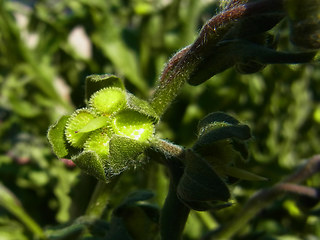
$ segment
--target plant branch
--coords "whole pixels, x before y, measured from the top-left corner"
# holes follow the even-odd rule
[[[211,232],[204,237],[203,240],[226,239],[230,239],[264,208],[268,206],[274,200],[286,193],[289,193],[306,196],[318,199],[320,199],[320,195],[318,190],[316,189],[304,186],[298,185],[297,184],[302,182],[320,171],[320,155],[316,155],[309,160],[307,162],[303,167],[288,177],[284,180],[272,187],[268,189],[262,190],[258,192],[252,197],[249,200],[243,208],[228,224],[217,231]]]
[[[282,181],[282,182],[293,183],[300,183],[311,177],[311,176],[320,171],[320,155],[315,155],[315,156],[308,160],[307,161],[305,165],[304,165],[297,171]]]
[[[161,212],[160,224],[161,230],[160,228],[161,240],[177,240],[181,239],[184,228],[190,212],[190,209],[181,202],[178,198],[176,192],[176,187],[172,180],[171,180],[168,194],[164,205]]]
[[[263,0],[260,1],[239,5],[239,1],[234,3],[233,7],[229,8],[212,18],[205,24],[195,42],[180,51],[170,59],[163,71],[158,83],[158,85],[153,94],[150,101],[151,105],[160,117],[177,95],[184,84],[189,78],[192,73],[205,58],[207,54],[213,51],[217,43],[222,40],[225,34],[229,31],[236,21],[244,17],[275,11],[283,11],[282,0]]]
[[[119,178],[119,176],[115,176],[110,183],[108,183],[100,181],[97,182],[95,189],[88,206],[85,215],[89,217],[93,217],[98,218],[102,217],[103,214],[110,199],[112,191],[117,182]]]
[[[152,159],[164,165],[168,168],[170,177],[170,183],[168,193],[163,207],[162,208],[160,218],[160,234],[162,240],[177,240],[181,239],[184,227],[188,218],[190,210],[183,202],[181,202],[177,195],[177,186],[182,175],[184,171],[185,153],[186,155],[185,149],[180,146],[158,138],[155,138],[150,141],[152,146],[150,150],[149,148],[148,154]]]

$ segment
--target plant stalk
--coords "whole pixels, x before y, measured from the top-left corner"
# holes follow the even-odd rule
[[[104,213],[111,196],[112,191],[117,182],[119,178],[119,176],[113,178],[113,180],[109,183],[107,183],[100,181],[97,183],[93,194],[87,208],[85,216],[91,217],[100,218]]]
[[[176,193],[176,189],[175,185],[171,181],[168,194],[164,205],[162,209],[160,221],[160,228],[161,240],[181,240],[183,231],[190,212],[190,209],[183,204],[178,198]]]
[[[286,193],[291,193],[297,195],[302,195],[318,199],[320,198],[320,195],[318,190],[309,187],[298,185],[297,184],[307,179],[316,173],[320,172],[320,155],[317,155],[312,158],[300,169],[291,175],[281,182],[272,187],[268,189],[262,190],[255,194],[246,204],[243,208],[227,225],[222,227],[219,231],[215,232],[211,232],[205,236],[202,240],[230,239],[240,230],[253,218],[264,208],[266,207],[276,199]]]
[[[264,0],[260,1],[237,5],[237,2],[234,3],[235,7],[228,9],[228,8],[224,11],[210,19],[203,27],[198,37],[194,43],[186,47],[174,55],[168,62],[161,75],[156,88],[151,97],[150,102],[151,105],[159,116],[161,116],[180,91],[184,84],[189,79],[191,75],[198,67],[208,54],[215,51],[217,43],[222,40],[224,36],[233,26],[235,22],[241,18],[272,11],[283,10],[282,0]],[[238,1],[242,3],[247,1]]]

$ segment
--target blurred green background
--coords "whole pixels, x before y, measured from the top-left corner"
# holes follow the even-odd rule
[[[18,1],[0,0],[0,196],[0,240],[32,239],[32,234],[19,218],[10,209],[13,200],[19,201],[28,215],[42,227],[53,226],[71,221],[84,213],[96,180],[81,173],[77,168],[57,159],[53,154],[46,138],[47,128],[62,115],[84,106],[84,81],[86,76],[92,74],[113,73],[124,79],[127,90],[143,98],[148,98],[167,60],[178,50],[194,41],[202,25],[218,11],[219,2],[212,0],[51,0]],[[271,186],[292,172],[307,158],[319,153],[320,113],[320,66],[315,64],[298,65],[279,65],[267,66],[260,74],[240,75],[233,68],[223,72],[200,86],[185,86],[181,93],[166,113],[158,127],[158,134],[174,143],[189,147],[195,139],[197,122],[208,113],[215,111],[226,111],[251,127],[254,138],[250,143],[250,161],[244,168],[271,179],[267,182],[243,182],[231,187],[233,196],[233,206],[217,212],[205,213],[192,212],[186,226],[185,239],[196,239],[207,231],[227,222],[256,190]],[[320,206],[290,197],[284,197],[273,203],[270,207],[259,214],[235,239],[317,239],[320,234]],[[162,205],[165,197],[168,181],[163,167],[151,162],[142,167],[124,173],[114,192],[110,207],[116,206],[131,192],[138,189],[149,189],[156,193],[153,203]],[[287,22],[283,21],[272,31],[279,36],[279,49],[293,49],[288,40]],[[319,187],[320,178],[316,175],[306,184]],[[8,190],[15,195],[14,199],[3,197]]]

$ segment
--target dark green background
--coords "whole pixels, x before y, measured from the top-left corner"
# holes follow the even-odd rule
[[[62,115],[84,106],[84,81],[86,76],[92,74],[113,73],[124,79],[127,89],[138,96],[147,99],[166,61],[179,49],[193,42],[202,25],[218,11],[218,2],[208,0],[131,0],[27,1],[0,1],[0,172],[1,192],[4,186],[15,194],[25,210],[41,227],[52,226],[68,222],[83,214],[96,180],[80,173],[79,169],[67,166],[53,155],[46,138],[47,128]],[[254,138],[249,144],[251,154],[250,161],[244,167],[248,170],[269,178],[269,182],[242,182],[231,187],[233,196],[233,206],[221,211],[209,213],[192,212],[186,226],[186,239],[196,239],[207,231],[227,222],[257,189],[271,186],[295,170],[307,158],[319,153],[320,111],[320,66],[312,63],[300,65],[279,65],[267,66],[262,72],[249,75],[241,75],[231,68],[199,86],[185,86],[181,93],[166,113],[158,127],[158,134],[177,144],[189,147],[195,139],[197,122],[207,114],[214,111],[225,111],[251,127]],[[300,199],[285,197],[276,201],[256,217],[235,239],[316,239],[320,234],[319,206],[311,207]],[[151,189],[156,195],[152,202],[161,206],[166,195],[167,177],[161,166],[150,162],[140,168],[126,172],[115,189],[110,208],[117,205],[132,191],[138,189]],[[32,235],[19,220],[12,215],[0,195],[0,239],[32,239]],[[282,21],[273,31],[279,38],[279,48],[283,50],[294,49],[288,39],[287,21]],[[305,184],[319,187],[319,176],[315,176]],[[79,32],[76,43],[70,37]]]

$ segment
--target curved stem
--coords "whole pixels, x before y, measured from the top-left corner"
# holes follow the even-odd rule
[[[161,240],[177,240],[181,239],[184,227],[188,218],[190,210],[187,206],[180,201],[177,195],[177,186],[180,179],[184,171],[184,165],[185,149],[180,146],[171,143],[161,139],[155,138],[151,141],[153,153],[151,150],[150,152],[153,159],[167,166],[170,174],[170,183],[168,193],[163,207],[162,207],[160,219],[160,230]],[[159,152],[162,152],[160,157]]]
[[[215,232],[211,232],[204,237],[203,240],[226,239],[230,239],[241,229],[264,208],[266,207],[273,201],[285,193],[291,193],[299,195],[302,195],[314,198],[319,199],[320,195],[318,190],[309,187],[298,185],[297,184],[305,180],[310,177],[314,174],[320,171],[320,154],[312,158],[300,169],[288,177],[283,181],[268,189],[262,190],[255,194],[246,204],[243,208],[227,225],[222,227],[219,231]]]
[[[162,73],[157,86],[150,100],[151,105],[159,116],[162,115],[170,104],[176,97],[183,86],[189,79],[191,75],[198,67],[205,58],[206,55],[215,51],[216,44],[223,39],[224,35],[232,28],[235,22],[241,18],[272,11],[282,10],[282,0],[261,0],[246,4],[239,4],[247,1],[234,1],[232,7],[227,9],[209,20],[203,27],[198,37],[193,44],[186,47],[173,56],[169,61]]]
[[[91,220],[94,219],[98,219],[102,218],[105,212],[106,208],[111,196],[111,193],[119,178],[119,176],[116,176],[110,183],[102,182],[103,181],[98,181],[95,187],[95,189],[91,197],[90,201],[86,210],[85,217],[91,218]],[[81,235],[84,236],[87,234],[88,230],[89,229],[85,229],[82,233]]]
[[[160,221],[160,227],[161,227],[160,231],[162,240],[177,240],[181,239],[184,227],[188,218],[189,213],[190,209],[183,204],[178,198],[176,194],[176,190],[175,186],[171,181],[168,194],[164,205],[162,209]]]
[[[111,195],[111,193],[119,178],[119,176],[117,176],[109,183],[107,183],[100,181],[97,183],[93,194],[87,208],[86,213],[85,215],[91,217],[100,218],[103,214],[110,199]]]

